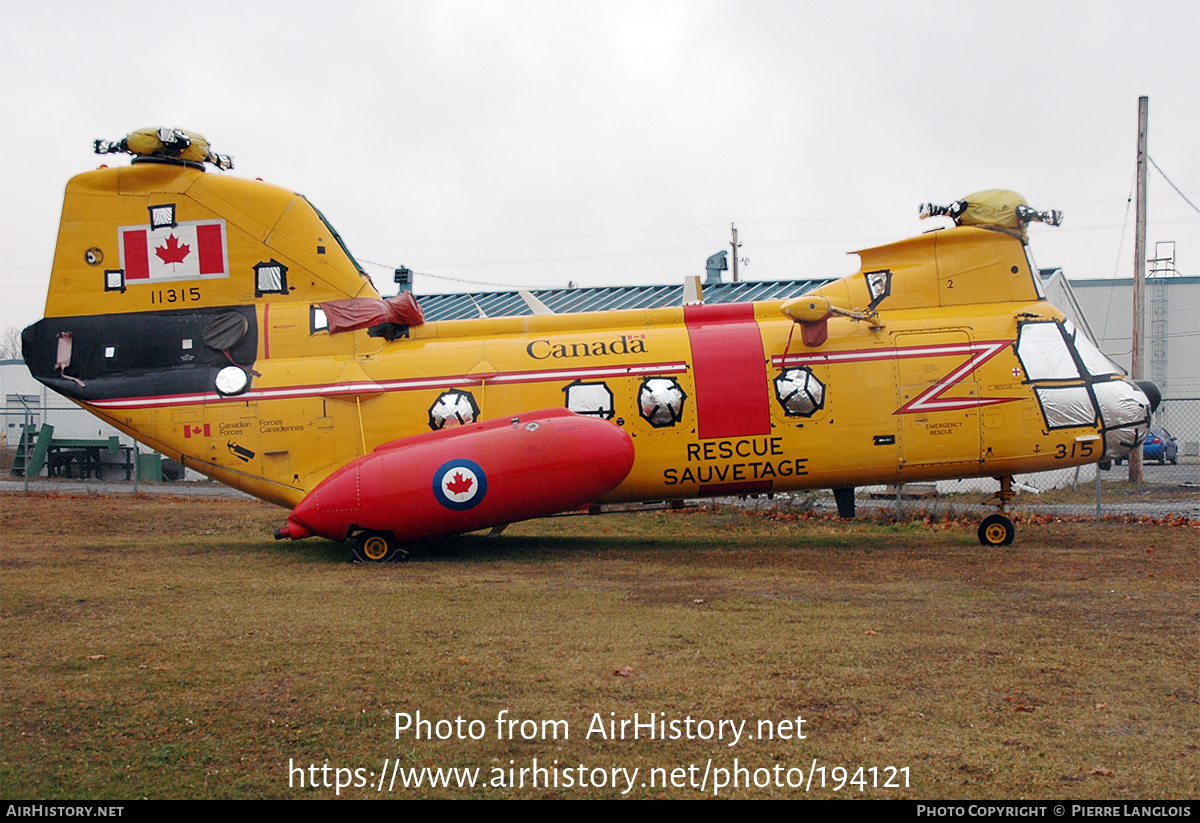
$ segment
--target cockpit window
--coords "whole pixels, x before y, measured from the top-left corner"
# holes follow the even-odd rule
[[[1088,373],[1094,376],[1124,374],[1123,370],[1099,350],[1086,335],[1080,333],[1068,319],[1063,324],[1068,337],[1074,345],[1081,358]]]
[[[1128,385],[1123,381],[1096,382],[1093,386],[1104,426],[1109,429],[1136,425],[1145,421],[1147,416],[1147,411],[1140,401],[1146,399],[1128,391]]]
[[[1017,354],[1028,380],[1066,380],[1079,378],[1079,371],[1058,323],[1052,321],[1023,323],[1020,327],[1017,346]]]
[[[1096,410],[1086,386],[1070,386],[1066,387],[1034,387],[1049,429],[1065,428],[1094,425],[1096,420]]]
[[[1092,426],[1099,420],[1105,439],[1105,456],[1117,456],[1138,444],[1149,421],[1150,407],[1145,394],[1122,377],[1123,372],[1069,321],[1027,320],[1019,323],[1016,350],[1027,383],[1032,383],[1048,430]]]

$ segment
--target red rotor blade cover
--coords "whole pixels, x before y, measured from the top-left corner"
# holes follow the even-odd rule
[[[279,536],[297,539],[317,534],[333,540],[345,540],[353,527],[390,532],[403,541],[454,534],[544,516],[588,505],[623,482],[635,460],[631,437],[615,423],[561,409],[549,409],[513,417],[468,425],[392,441],[339,469],[323,481],[294,508]]]

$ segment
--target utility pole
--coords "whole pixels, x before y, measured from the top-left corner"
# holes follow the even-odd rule
[[[1146,236],[1148,97],[1141,96],[1138,103],[1138,124],[1136,226],[1134,262],[1131,375],[1134,380],[1143,379],[1144,297],[1144,288],[1146,253]],[[1129,482],[1141,482],[1143,475],[1143,450],[1138,446],[1129,454]]]
[[[738,250],[740,246],[737,239],[737,230],[735,224],[731,223],[732,239],[731,243],[733,264],[732,273],[732,282],[739,282],[738,265]]]

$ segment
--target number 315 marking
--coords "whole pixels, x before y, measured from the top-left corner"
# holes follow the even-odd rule
[[[1055,458],[1058,459],[1081,457],[1088,457],[1094,455],[1094,442],[1089,441],[1071,443],[1069,455],[1066,444],[1060,444],[1056,447]]]

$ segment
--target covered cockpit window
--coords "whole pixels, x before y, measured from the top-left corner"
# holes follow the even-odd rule
[[[1092,384],[1105,428],[1125,427],[1147,422],[1149,415],[1148,408],[1149,402],[1143,393],[1132,385],[1124,381],[1111,381]]]
[[[1020,327],[1017,346],[1017,354],[1027,378],[1032,381],[1041,380],[1062,380],[1079,379],[1080,373],[1058,323],[1048,321],[1023,323]]]
[[[1149,422],[1150,403],[1142,390],[1123,377],[1123,371],[1100,351],[1092,342],[1069,321],[1032,320],[1019,323],[1016,351],[1028,382],[1032,383],[1048,430],[1095,426],[1098,421],[1105,438],[1105,456],[1110,459],[1126,453],[1141,442]]]
[[[1094,425],[1096,421],[1096,410],[1086,386],[1065,387],[1044,388],[1039,387],[1035,390],[1049,429],[1054,429]]]
[[[1083,334],[1079,332],[1070,320],[1065,320],[1063,326],[1068,337],[1074,345],[1088,373],[1093,376],[1120,375],[1124,371],[1106,356]]]

